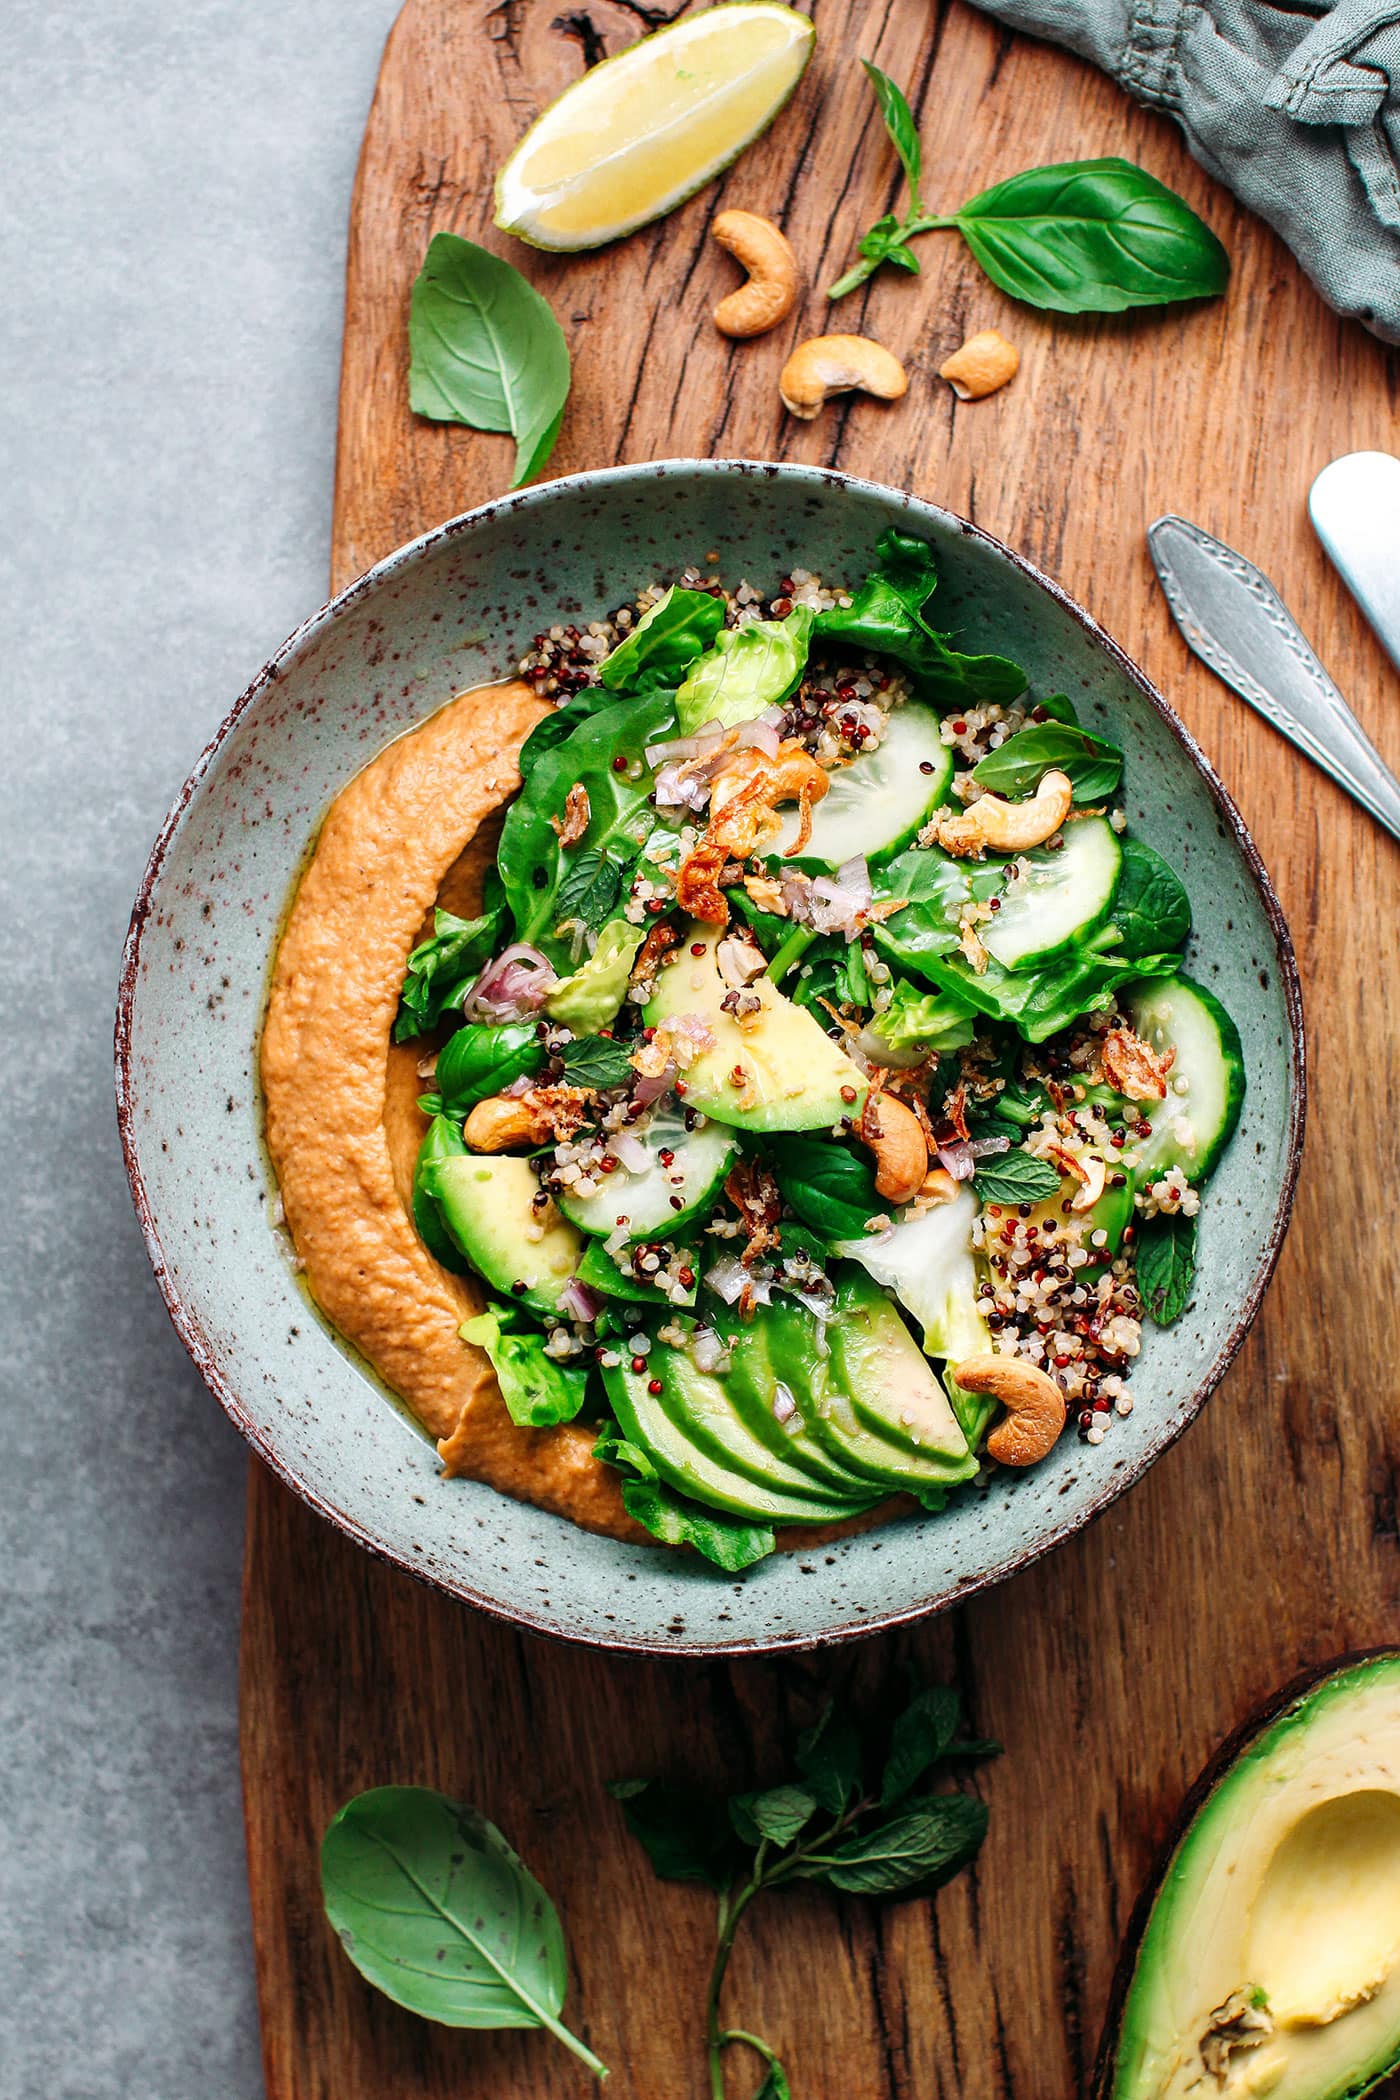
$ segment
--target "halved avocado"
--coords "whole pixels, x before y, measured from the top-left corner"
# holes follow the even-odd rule
[[[685,1102],[725,1125],[756,1131],[784,1131],[834,1126],[842,1117],[858,1118],[869,1087],[864,1076],[808,1011],[794,1004],[764,976],[751,987],[762,1007],[744,1026],[722,1005],[731,990],[721,975],[715,953],[723,930],[693,922],[687,925],[672,960],[658,972],[656,992],[645,1010],[645,1023],[652,1028],[691,1015],[707,1026],[714,1042],[684,1070]]]
[[[1139,1902],[1118,1967],[1095,2076],[1094,2100],[1196,2100],[1356,2100],[1400,2064],[1400,1650],[1347,1658],[1289,1686],[1254,1714],[1224,1746],[1190,1793],[1160,1866]]]
[[[540,1187],[528,1161],[519,1156],[462,1154],[443,1158],[422,1169],[422,1186],[435,1202],[448,1235],[482,1277],[501,1292],[538,1311],[556,1310],[561,1293],[577,1269],[583,1245],[582,1237],[569,1222],[556,1218],[537,1239],[532,1201]]]
[[[785,1485],[765,1485],[700,1445],[660,1379],[652,1371],[632,1372],[629,1359],[602,1371],[610,1404],[625,1438],[645,1449],[663,1479],[686,1495],[723,1512],[767,1523],[830,1521],[849,1512],[815,1489],[789,1491]],[[662,1393],[651,1393],[651,1383],[662,1383]]]

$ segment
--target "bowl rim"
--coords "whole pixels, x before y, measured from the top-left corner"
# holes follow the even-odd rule
[[[428,1587],[528,1633],[591,1649],[679,1660],[798,1651],[863,1639],[948,1611],[1021,1572],[1082,1531],[1143,1476],[1192,1424],[1220,1383],[1256,1317],[1276,1268],[1291,1217],[1300,1172],[1307,1107],[1307,1061],[1301,984],[1291,934],[1267,870],[1236,803],[1194,736],[1141,667],[1066,589],[995,535],[934,501],[836,469],[762,460],[672,458],[576,472],[478,505],[404,542],[344,587],[294,629],[241,693],[209,739],[162,821],[136,893],[122,955],[114,1029],[114,1074],[118,1126],[126,1171],[145,1247],[170,1320],[205,1384],[256,1455],[301,1501],[362,1548]],[[342,1510],[290,1462],[256,1424],[222,1370],[197,1314],[175,1287],[141,1169],[135,1130],[132,1037],[143,942],[169,847],[208,770],[250,706],[283,676],[283,668],[310,639],[392,576],[458,535],[572,494],[678,475],[776,479],[862,495],[935,519],[998,556],[1069,615],[1160,718],[1204,783],[1254,883],[1272,936],[1288,1021],[1288,1113],[1281,1184],[1256,1271],[1230,1330],[1177,1416],[1129,1471],[1106,1471],[1101,1485],[1048,1539],[1012,1546],[991,1565],[938,1599],[912,1601],[854,1625],[674,1644],[642,1635],[567,1632],[531,1608],[512,1605],[425,1567]]]

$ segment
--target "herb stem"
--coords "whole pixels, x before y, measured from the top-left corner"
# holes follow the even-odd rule
[[[721,1896],[718,1917],[718,1942],[706,1999],[706,2035],[711,2100],[725,2100],[725,2091],[722,2052],[731,2036],[721,2028],[719,2018],[720,1998],[739,1920],[748,1904],[763,1885],[763,1846],[756,1858],[752,1878],[740,1891],[730,1890]],[[734,2038],[749,2040],[735,2029]]]
[[[767,968],[766,977],[776,985],[787,975],[817,937],[815,930],[805,926],[798,926],[793,929],[780,945]]]

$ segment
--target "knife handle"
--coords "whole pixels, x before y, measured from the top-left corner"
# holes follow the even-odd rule
[[[1394,663],[1400,669],[1400,460],[1381,452],[1361,452],[1336,459],[1315,478],[1309,496],[1309,511],[1318,536]]]

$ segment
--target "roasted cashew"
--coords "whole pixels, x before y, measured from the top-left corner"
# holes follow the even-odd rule
[[[1022,1358],[991,1353],[972,1357],[953,1366],[952,1378],[966,1391],[995,1398],[1006,1408],[1007,1414],[987,1438],[987,1454],[1003,1465],[1026,1468],[1047,1456],[1063,1429],[1067,1412],[1065,1396],[1059,1385],[1044,1371]]]
[[[857,1133],[874,1155],[876,1163],[875,1185],[878,1193],[896,1206],[911,1202],[923,1186],[928,1169],[928,1149],[923,1130],[915,1114],[906,1105],[889,1094],[873,1091],[868,1095]]]
[[[1071,1200],[1070,1207],[1072,1212],[1081,1213],[1091,1211],[1103,1195],[1107,1179],[1107,1165],[1102,1158],[1093,1154],[1081,1156],[1080,1163],[1082,1185]]]
[[[1043,776],[1034,796],[1022,802],[1009,802],[994,794],[985,794],[964,810],[944,814],[937,822],[935,836],[944,850],[956,856],[977,858],[987,849],[1002,852],[1023,852],[1043,843],[1059,830],[1072,809],[1073,787],[1066,774],[1052,769]]]
[[[959,399],[965,401],[983,398],[998,390],[1014,377],[1019,367],[1019,352],[995,329],[980,331],[969,338],[939,367],[939,376],[949,381]]]
[[[769,220],[742,210],[727,210],[718,215],[709,231],[748,273],[748,281],[720,301],[713,311],[713,320],[722,333],[735,338],[749,338],[766,332],[790,314],[798,296],[799,274],[795,253],[783,232]]]
[[[499,1153],[523,1144],[540,1145],[552,1134],[553,1121],[546,1107],[527,1096],[498,1095],[478,1102],[466,1118],[463,1135],[469,1148],[476,1153]]]
[[[893,401],[906,394],[908,383],[904,367],[893,354],[869,338],[846,335],[829,335],[806,340],[791,353],[779,377],[779,389],[784,406],[798,419],[813,420],[831,394],[856,389],[863,390],[882,400]]]
[[[931,1208],[957,1200],[961,1186],[948,1170],[940,1166],[929,1169],[917,1193],[917,1201],[921,1207]]]

